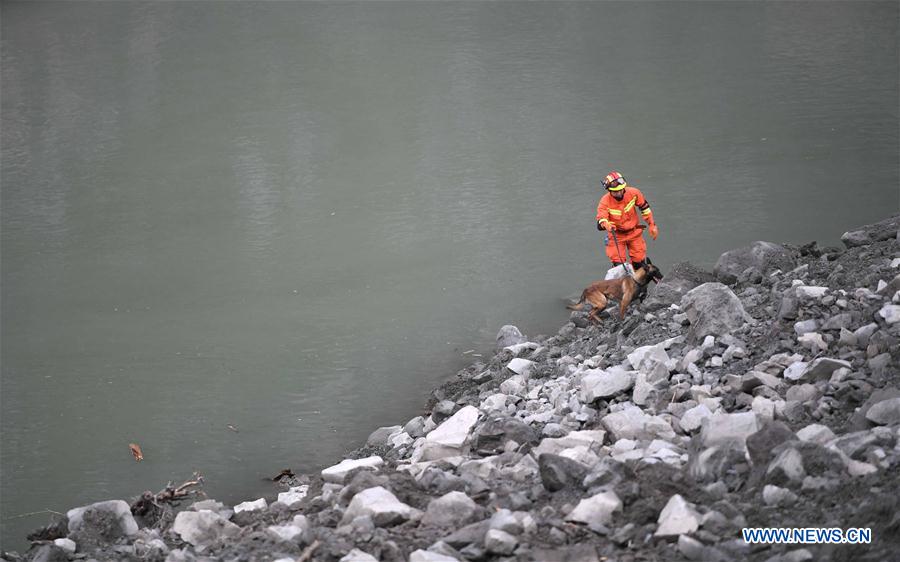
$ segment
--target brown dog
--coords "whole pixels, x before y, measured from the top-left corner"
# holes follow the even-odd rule
[[[659,282],[663,277],[659,269],[647,260],[647,264],[635,272],[634,276],[627,276],[619,279],[596,281],[584,290],[578,303],[567,305],[568,310],[581,310],[586,302],[592,304],[592,309],[589,315],[589,319],[599,323],[599,315],[606,307],[610,299],[620,300],[620,319],[624,319],[625,311],[635,297],[639,295],[651,281]]]

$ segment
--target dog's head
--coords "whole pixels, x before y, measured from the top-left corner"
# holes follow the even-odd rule
[[[648,283],[651,281],[658,283],[663,279],[663,275],[657,266],[656,266],[650,262],[649,258],[645,259],[645,265],[636,273],[641,274],[641,282]]]

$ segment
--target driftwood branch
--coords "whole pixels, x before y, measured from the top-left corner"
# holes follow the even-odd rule
[[[162,519],[166,512],[171,510],[171,506],[188,497],[205,495],[203,491],[197,488],[203,485],[203,476],[194,472],[193,479],[176,486],[170,481],[164,489],[155,494],[149,490],[142,493],[140,497],[129,507],[133,515],[144,516],[155,521]]]
[[[306,562],[310,559],[314,552],[321,544],[319,540],[315,540],[312,544],[307,547],[301,554],[297,561],[298,562]]]

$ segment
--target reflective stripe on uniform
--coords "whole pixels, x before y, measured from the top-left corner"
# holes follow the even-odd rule
[[[637,197],[635,196],[630,200],[628,204],[624,207],[623,212],[627,212],[631,210],[634,206],[636,202]]]
[[[648,208],[643,210],[642,210],[641,214],[644,216],[650,215],[652,211],[650,211],[652,210]]]
[[[619,216],[623,215],[621,210],[612,209],[608,209],[609,214]]]

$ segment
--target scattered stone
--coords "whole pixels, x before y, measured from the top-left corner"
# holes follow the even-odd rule
[[[354,548],[341,558],[339,562],[378,562],[378,559],[371,555],[357,548]],[[410,559],[411,562],[415,559],[418,562],[432,562],[433,559],[415,557],[416,552],[426,552],[424,551],[417,551],[411,554]],[[441,561],[433,561],[437,562]]]
[[[772,485],[766,485],[762,491],[763,500],[768,506],[775,507],[793,504],[797,499],[797,496],[787,489]]]
[[[360,459],[346,459],[337,464],[322,470],[321,475],[325,482],[339,484],[343,484],[348,473],[358,468],[363,468],[375,470],[381,467],[384,463],[383,459],[379,456],[373,456]]]
[[[428,434],[425,438],[421,453],[421,460],[435,460],[461,454],[472,430],[478,419],[479,413],[478,409],[470,405],[462,408],[439,426]]]
[[[709,408],[703,403],[684,412],[679,421],[679,425],[686,433],[690,433],[700,428],[703,420],[713,415]]]
[[[72,509],[67,512],[68,522],[68,529],[70,533],[82,532],[98,535],[109,540],[136,534],[138,530],[138,526],[131,513],[129,505],[121,500],[110,500],[92,504],[87,506]]]
[[[235,514],[247,511],[248,512],[265,510],[268,506],[267,501],[263,498],[258,498],[260,499],[245,502],[238,504],[234,506],[234,512]]]
[[[507,368],[514,373],[521,376],[524,380],[528,380],[535,365],[534,361],[521,358],[514,358],[507,364]]]
[[[835,436],[831,429],[820,424],[810,424],[797,432],[797,437],[802,441],[816,443],[822,445],[832,440]]]
[[[457,524],[469,524],[479,511],[478,505],[464,493],[457,491],[452,491],[430,502],[422,519],[422,524],[443,527],[447,527]]]
[[[796,263],[796,254],[782,245],[761,241],[756,241],[748,247],[733,250],[723,253],[716,262],[713,271],[717,278],[724,283],[735,284],[739,279],[749,277],[744,272],[749,269],[759,275],[764,275],[778,269],[785,271],[793,269]]]
[[[207,510],[184,511],[177,514],[171,529],[182,538],[181,539],[195,546],[205,546],[226,538],[232,538],[238,535],[241,531],[240,527],[223,518],[217,513]]]
[[[495,529],[491,529],[486,532],[484,543],[487,552],[502,555],[507,555],[512,554],[519,541],[512,535],[501,530]]]
[[[548,491],[553,492],[572,487],[580,487],[588,471],[588,467],[579,461],[558,455],[546,453],[538,456],[538,462],[541,480],[543,485]]]
[[[385,446],[388,442],[388,438],[394,433],[401,431],[402,427],[398,425],[396,426],[390,426],[380,427],[370,434],[367,440],[367,445],[374,447],[378,447]]]
[[[364,516],[370,516],[376,527],[383,527],[397,524],[409,519],[414,513],[413,508],[399,501],[394,494],[383,487],[379,486],[364,490],[354,496],[342,519],[340,524],[349,524],[355,517]]]
[[[454,557],[431,551],[419,549],[410,553],[409,562],[457,562],[460,560]],[[372,560],[375,561],[374,557]]]
[[[654,536],[666,537],[692,533],[698,530],[700,525],[700,516],[693,506],[684,500],[681,495],[675,494],[669,500],[661,512],[658,519],[658,527]]]
[[[613,370],[605,371],[600,369],[588,370],[582,379],[581,389],[579,393],[579,401],[586,403],[591,403],[598,399],[605,399],[613,397],[632,388],[635,378],[635,373],[629,371]]]
[[[719,283],[706,283],[693,289],[684,295],[681,301],[681,307],[688,316],[691,326],[688,335],[692,341],[699,341],[708,335],[716,335],[729,333],[740,328],[752,319],[745,311],[741,302],[729,288]]]
[[[736,441],[743,445],[747,437],[759,430],[759,426],[756,415],[752,412],[742,413],[716,413],[702,421],[700,437],[705,447],[732,440]]]
[[[506,347],[526,342],[525,337],[516,326],[510,325],[504,325],[499,331],[496,337],[496,345],[497,349],[502,349]]]
[[[605,525],[611,525],[613,514],[622,510],[623,504],[614,491],[606,491],[581,500],[575,508],[564,518],[569,521],[587,524],[598,523]]]
[[[808,365],[796,380],[813,381],[828,380],[835,370],[842,368],[850,369],[852,365],[848,362],[843,360],[828,358],[816,358]]]
[[[884,400],[876,403],[869,408],[866,414],[866,418],[873,423],[880,425],[896,425],[900,424],[900,397]]]
[[[900,322],[900,305],[894,304],[886,304],[878,311],[878,315],[888,324],[891,325]]]
[[[75,554],[77,544],[75,542],[67,538],[58,538],[53,541],[53,544],[63,550],[71,554]]]

